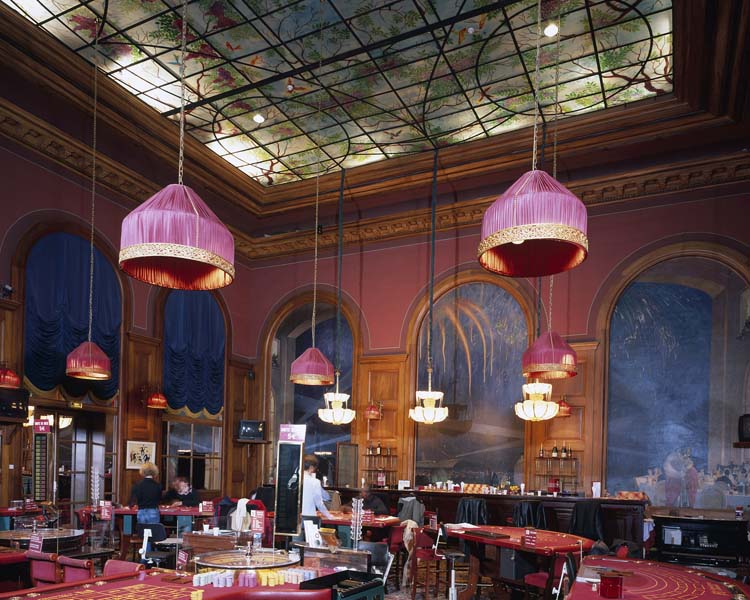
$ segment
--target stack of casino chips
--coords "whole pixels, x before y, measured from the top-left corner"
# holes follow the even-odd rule
[[[365,522],[374,520],[375,515],[373,511],[368,509],[363,509],[362,512],[362,521]]]

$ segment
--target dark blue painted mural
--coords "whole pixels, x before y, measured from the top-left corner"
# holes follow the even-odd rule
[[[646,491],[655,505],[694,506],[702,484],[700,473],[708,469],[712,326],[712,299],[708,294],[695,288],[669,283],[635,282],[628,287],[619,299],[611,320],[609,358],[607,476],[606,486],[609,492],[638,489]]]
[[[521,356],[528,344],[528,328],[522,309],[510,294],[498,286],[482,283],[460,285],[439,298],[434,305],[433,388],[445,392],[445,403],[449,408],[449,417],[444,423],[417,426],[417,483],[447,481],[497,484],[503,481],[520,482],[523,470],[522,463],[525,424],[514,416],[513,405],[519,398],[524,380],[521,374]],[[418,389],[426,389],[427,318],[420,328],[418,367]]]

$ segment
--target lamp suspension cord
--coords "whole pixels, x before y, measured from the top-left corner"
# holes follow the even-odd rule
[[[185,111],[185,63],[187,40],[187,0],[183,0],[182,8],[181,29],[181,53],[179,73],[180,83],[180,102],[179,125],[178,185],[183,185],[184,149]]]
[[[537,0],[537,36],[536,43],[534,88],[533,92],[534,98],[534,119],[533,138],[532,161],[532,170],[537,170],[537,147],[538,125],[540,114],[539,99],[539,95],[538,91],[540,86],[540,56],[542,29],[541,26],[542,0]]]
[[[557,156],[558,134],[559,102],[559,73],[561,33],[561,7],[562,3],[558,4],[557,21],[557,35],[555,55],[555,72],[554,95],[553,139],[553,178],[557,179]]]
[[[98,110],[98,45],[100,29],[98,26],[95,33],[94,48],[93,100],[93,120],[92,143],[92,174],[91,197],[90,240],[89,267],[88,329],[88,334],[87,338],[88,342],[92,342],[93,310],[94,259],[95,212],[96,182],[97,154],[97,132]]]
[[[437,179],[439,152],[437,147],[434,152],[433,173],[431,200],[431,227],[430,250],[429,300],[428,323],[428,331],[427,354],[429,384],[431,392],[432,364],[433,321],[434,289],[435,264],[436,228]]]
[[[319,184],[320,172],[322,167],[321,158],[321,151],[319,142],[316,139],[316,153],[318,160],[318,167],[315,180],[315,202],[314,245],[313,286],[313,302],[311,322],[311,346],[315,349],[316,318],[317,304],[318,257],[319,203]],[[318,22],[319,27],[318,46],[318,52],[319,56],[318,67],[318,74],[322,66],[322,48],[323,44],[322,37],[322,4],[324,0],[319,0]],[[320,86],[317,105],[317,113],[316,138],[321,130],[322,86]]]
[[[335,368],[337,376],[336,380],[338,385],[338,376],[340,372],[341,320],[342,292],[343,243],[344,194],[345,178],[345,169],[341,168],[338,206],[338,247],[337,252],[338,256],[337,291],[336,333],[335,356]]]

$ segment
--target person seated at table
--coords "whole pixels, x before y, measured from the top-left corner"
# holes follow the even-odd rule
[[[195,507],[200,504],[200,499],[190,485],[189,481],[186,477],[180,476],[176,476],[172,481],[172,486],[165,494],[163,498],[163,503],[172,506],[178,506]]]
[[[369,484],[365,484],[360,491],[360,496],[363,500],[363,510],[372,510],[374,515],[390,515],[389,511],[384,502],[377,494],[372,493],[371,487]],[[341,507],[342,511],[347,512],[352,512],[352,508],[351,504],[346,504]]]
[[[160,517],[159,505],[161,501],[162,493],[161,485],[156,479],[159,474],[159,470],[157,466],[152,463],[148,462],[140,466],[140,475],[144,478],[134,485],[131,491],[130,500],[130,504],[139,506],[136,519],[137,523],[160,523]]]

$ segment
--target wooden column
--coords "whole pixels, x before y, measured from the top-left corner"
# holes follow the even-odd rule
[[[23,455],[23,437],[22,425],[6,423],[0,427],[2,438],[0,469],[0,506],[9,506],[11,500],[22,498],[22,486],[21,482]],[[0,299],[0,344],[2,344],[0,355],[6,367],[13,369],[22,378],[23,325],[23,312],[21,302],[11,299]]]
[[[121,397],[119,419],[120,440],[118,446],[118,460],[120,467],[120,481],[118,502],[128,503],[131,487],[139,479],[138,470],[125,470],[125,454],[126,440],[156,441],[156,457],[163,457],[162,424],[162,410],[147,409],[145,403],[148,394],[142,388],[149,386],[160,386],[162,381],[162,356],[160,340],[130,332],[125,335],[123,352],[124,356],[121,379]],[[161,467],[161,461],[157,459],[156,465]]]
[[[563,443],[572,450],[573,457],[578,459],[578,474],[577,491],[590,495],[592,481],[602,481],[603,473],[602,467],[603,447],[602,433],[603,415],[601,384],[602,370],[599,366],[598,354],[599,342],[571,343],[578,356],[578,376],[562,380],[551,380],[553,400],[559,401],[564,395],[571,406],[571,417],[557,417],[547,421],[531,423],[527,426],[525,450],[525,464],[527,487],[535,488],[538,473],[536,460],[540,446],[544,446],[545,454],[548,458],[552,447],[556,442],[559,448]]]
[[[256,401],[257,380],[255,376],[254,365],[244,360],[234,358],[229,360],[226,381],[224,443],[224,469],[223,473],[224,493],[234,497],[246,497],[253,489],[262,484],[268,444],[251,444],[238,442],[237,438],[239,423],[242,419],[261,420],[265,419],[263,403]]]
[[[390,483],[395,486],[398,479],[408,479],[413,481],[414,467],[414,425],[408,420],[407,379],[406,374],[407,354],[361,357],[358,366],[358,376],[354,404],[357,415],[352,428],[352,442],[359,444],[359,478],[364,477],[374,483],[376,472],[364,473],[367,464],[366,451],[369,445],[376,447],[379,441],[383,448],[389,448],[393,458],[389,460],[395,470],[390,476]],[[364,417],[364,409],[371,403],[377,406],[382,403],[382,418],[369,420]]]

